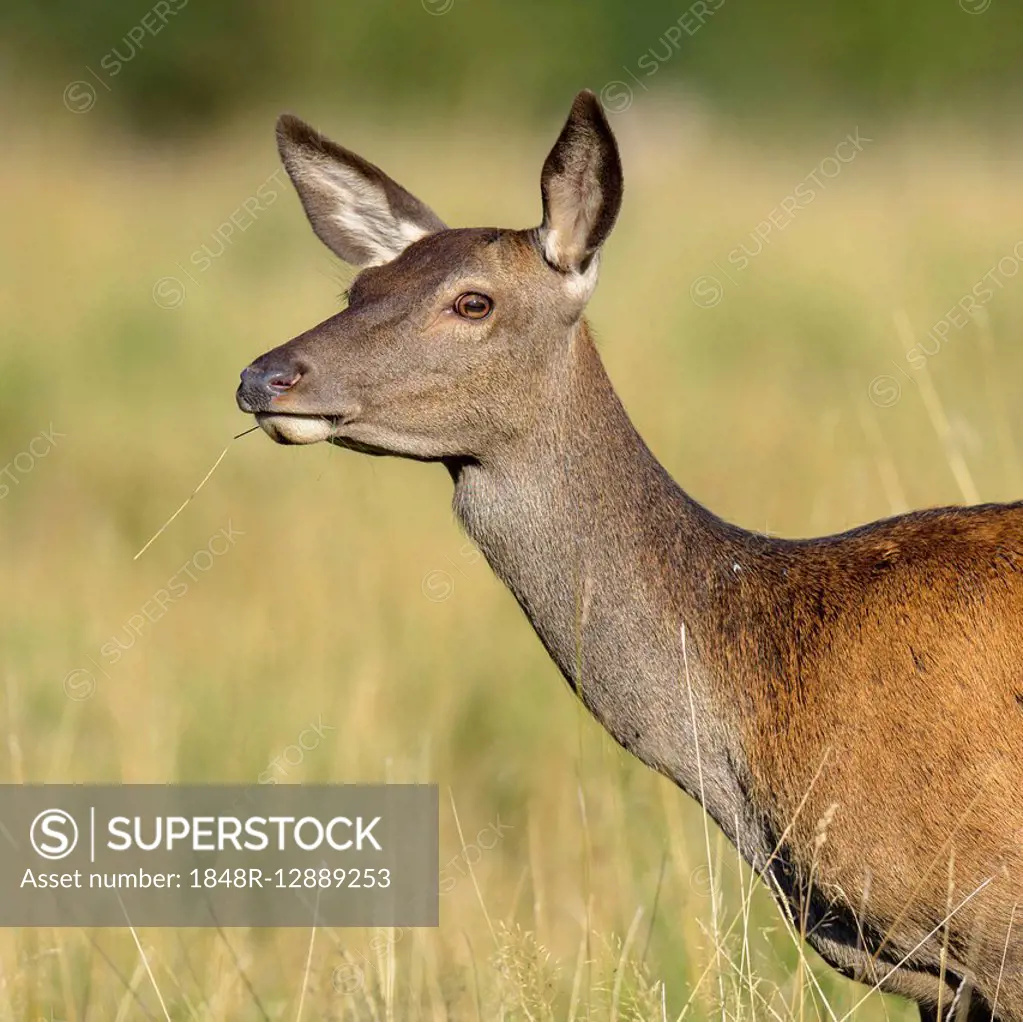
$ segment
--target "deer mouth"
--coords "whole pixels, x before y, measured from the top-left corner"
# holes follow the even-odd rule
[[[256,422],[275,442],[286,445],[304,445],[330,440],[335,434],[338,424],[337,417],[321,415],[269,412],[256,412],[255,416]]]

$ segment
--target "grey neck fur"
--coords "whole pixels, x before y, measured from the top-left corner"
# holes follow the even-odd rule
[[[734,721],[725,717],[718,683],[709,677],[697,654],[702,582],[708,557],[725,556],[737,530],[711,515],[674,483],[640,438],[615,393],[582,321],[565,349],[566,359],[539,405],[546,410],[530,431],[485,461],[467,463],[455,470],[454,511],[495,572],[511,590],[556,664],[588,709],[620,744],[698,799],[733,841],[740,838],[749,816],[741,776],[744,762]]]

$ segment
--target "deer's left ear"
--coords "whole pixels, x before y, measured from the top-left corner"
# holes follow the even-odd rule
[[[346,262],[359,267],[378,265],[390,261],[412,243],[429,234],[445,229],[445,225],[429,207],[408,192],[377,167],[322,135],[293,115],[282,115],[277,122],[277,138],[280,155],[296,189],[315,233],[336,254]]]
[[[597,96],[586,89],[576,97],[564,128],[544,164],[541,180],[544,217],[539,233],[545,259],[555,268],[565,273],[584,274],[593,266],[598,250],[610,233],[620,209],[623,187],[621,162],[615,140]]]

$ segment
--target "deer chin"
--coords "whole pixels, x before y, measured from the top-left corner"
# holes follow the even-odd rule
[[[329,417],[314,415],[270,413],[257,413],[255,417],[258,425],[277,443],[288,445],[300,445],[311,444],[328,440],[334,435],[335,422]]]

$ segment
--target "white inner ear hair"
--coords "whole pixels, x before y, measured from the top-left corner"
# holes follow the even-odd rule
[[[564,271],[564,287],[568,295],[581,301],[587,301],[596,287],[599,269],[599,251],[592,256],[586,270],[582,272],[564,268],[567,260],[558,236],[557,228],[548,228],[544,233],[543,245],[545,259],[552,265]]]
[[[561,248],[558,237],[558,231],[554,228],[547,228],[544,234],[543,244],[544,246],[544,255],[547,262],[554,266],[562,266],[562,257]]]
[[[582,301],[589,300],[597,284],[599,269],[599,253],[594,253],[585,272],[572,272],[568,274],[565,284],[565,288],[572,297]]]
[[[411,244],[426,236],[430,232],[415,222],[395,218],[382,187],[343,164],[318,160],[309,164],[303,173],[305,181],[328,199],[328,216],[342,234],[368,253],[367,266],[380,265],[395,258]]]

